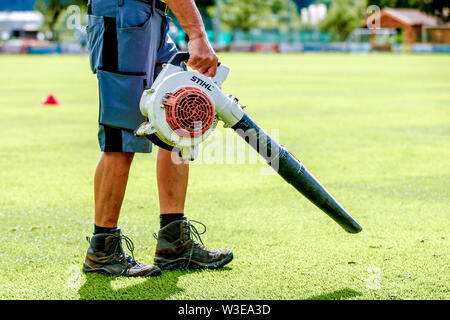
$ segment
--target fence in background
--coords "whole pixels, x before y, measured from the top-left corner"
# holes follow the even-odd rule
[[[330,38],[327,34],[318,32],[309,32],[285,34],[266,32],[255,32],[245,33],[241,32],[229,33],[221,33],[218,42],[214,41],[214,32],[208,30],[208,34],[210,41],[214,44],[216,51],[245,52],[284,53],[313,52],[329,52],[368,53],[378,51],[388,51],[398,53],[405,52],[425,54],[442,53],[450,53],[450,45],[446,44],[440,44],[418,43],[412,45],[392,44],[374,48],[369,42],[330,42]],[[15,39],[0,43],[0,53],[33,54],[73,54],[86,53],[87,49],[82,41],[69,43],[52,43],[47,41],[32,39]],[[186,49],[186,41],[184,33],[173,36],[182,51]]]

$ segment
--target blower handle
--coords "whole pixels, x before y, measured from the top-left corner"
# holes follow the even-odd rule
[[[178,52],[169,60],[168,64],[170,64],[176,66],[181,66],[182,61],[183,62],[187,62],[189,60],[190,56],[189,52]]]
[[[168,64],[170,64],[176,66],[181,66],[181,63],[186,62],[189,60],[190,56],[189,52],[178,52],[169,60]],[[220,66],[220,64],[222,63],[218,62],[218,66]]]

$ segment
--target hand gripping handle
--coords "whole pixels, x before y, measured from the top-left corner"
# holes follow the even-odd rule
[[[215,83],[220,87],[226,78],[229,72],[229,68],[223,65],[222,66],[220,62],[218,62],[218,68],[216,74],[212,79],[214,83]],[[187,62],[189,60],[190,56],[189,52],[178,52],[169,60],[168,64],[169,64],[180,67],[183,62]]]
[[[182,62],[186,62],[189,60],[190,56],[189,52],[177,52],[169,61],[168,63],[172,65],[178,66],[182,66],[181,65]],[[222,63],[218,62],[218,66],[220,66],[220,64]]]

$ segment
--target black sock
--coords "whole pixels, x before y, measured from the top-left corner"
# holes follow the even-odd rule
[[[95,234],[104,233],[113,233],[117,227],[110,228],[100,227],[96,225],[94,225],[94,236]]]
[[[170,213],[166,214],[161,214],[160,217],[160,227],[162,228],[174,221],[179,220],[180,220],[184,217],[184,213]]]

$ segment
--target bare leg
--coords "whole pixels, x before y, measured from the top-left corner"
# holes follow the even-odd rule
[[[175,163],[172,159],[172,152],[160,148],[158,152],[157,163],[157,177],[159,197],[160,207],[160,214],[179,213],[184,213],[184,207],[188,183],[189,167],[188,163]]]
[[[98,164],[95,174],[94,188],[95,194],[95,224],[100,227],[111,228],[116,227],[118,222],[121,207],[125,193],[130,166],[134,157],[134,153],[111,152],[104,152]]]

